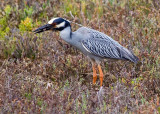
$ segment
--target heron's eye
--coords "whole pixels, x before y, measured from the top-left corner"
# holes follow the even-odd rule
[[[50,24],[55,28],[57,24],[55,23]]]

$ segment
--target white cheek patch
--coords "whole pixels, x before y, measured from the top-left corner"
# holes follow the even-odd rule
[[[48,24],[52,24],[54,21],[55,20],[59,18],[59,17],[55,18],[54,18],[49,21]]]
[[[61,23],[55,26],[58,28],[66,26],[65,25],[65,21]]]

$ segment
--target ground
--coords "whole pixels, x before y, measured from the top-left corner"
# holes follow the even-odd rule
[[[107,0],[100,1],[92,0],[83,1],[81,0],[30,0],[24,1],[18,0],[6,1],[2,0],[0,6],[0,89],[0,113],[61,113],[93,113],[97,114],[106,113],[140,113],[144,114],[149,113],[160,113],[160,38],[160,4],[159,0]],[[125,61],[112,61],[102,62],[102,67],[105,74],[103,84],[103,88],[100,88],[98,78],[96,85],[92,85],[92,67],[90,61],[80,52],[59,38],[59,33],[56,33],[49,31],[39,34],[34,34],[32,31],[48,22],[53,17],[63,17],[75,23],[71,23],[73,31],[79,28],[79,24],[98,30],[110,36],[122,45],[132,51],[139,58],[139,62],[135,64]]]

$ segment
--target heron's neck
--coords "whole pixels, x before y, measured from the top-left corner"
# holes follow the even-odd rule
[[[68,27],[64,29],[60,32],[60,37],[67,42],[70,40],[71,40],[72,36],[72,33],[70,25],[69,27]]]

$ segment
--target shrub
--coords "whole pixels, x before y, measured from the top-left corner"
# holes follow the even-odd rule
[[[22,20],[19,26],[20,31],[23,32],[28,31],[32,31],[33,24],[32,23],[32,19],[28,17],[26,18],[24,19],[26,20]]]

